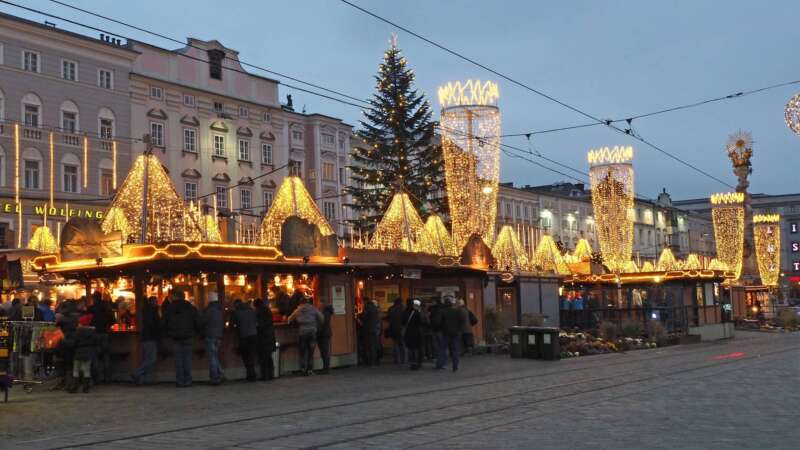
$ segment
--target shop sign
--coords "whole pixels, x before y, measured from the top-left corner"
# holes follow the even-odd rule
[[[420,269],[412,269],[404,268],[403,271],[403,277],[407,279],[421,279],[422,277],[422,273]]]
[[[800,272],[800,261],[796,260],[792,262],[792,264],[794,272]]]
[[[9,334],[7,330],[6,325],[7,317],[0,317],[0,359],[9,359]]]
[[[333,285],[332,288],[332,293],[331,297],[333,310],[335,315],[342,315],[346,314],[345,285]]]
[[[790,226],[790,233],[794,234],[798,233],[798,223],[794,222],[793,222],[789,224]]]
[[[791,251],[794,253],[800,252],[800,242],[794,241],[792,242],[791,243]]]
[[[95,210],[77,207],[69,207],[69,217],[80,217],[92,219],[102,220],[104,215],[103,210]],[[67,217],[67,211],[66,207],[53,207],[47,208],[45,203],[38,205],[34,205],[33,210],[35,214],[40,216],[44,215],[46,209],[48,216],[53,217]],[[8,202],[4,202],[0,204],[0,210],[4,213],[13,214],[19,214],[19,203]]]
[[[512,283],[514,280],[514,274],[510,272],[504,272],[500,274],[500,279],[505,283]]]

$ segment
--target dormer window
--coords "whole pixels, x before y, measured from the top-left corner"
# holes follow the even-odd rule
[[[210,78],[218,80],[222,80],[222,62],[226,54],[222,51],[217,49],[207,50],[208,56],[209,70],[209,74]]]

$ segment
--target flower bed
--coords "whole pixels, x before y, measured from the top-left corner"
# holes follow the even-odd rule
[[[671,345],[676,339],[672,336],[661,336],[657,340],[644,337],[626,337],[609,339],[605,339],[587,332],[569,332],[561,331],[560,338],[561,357],[565,358],[618,352],[625,351],[651,349],[667,345]]]

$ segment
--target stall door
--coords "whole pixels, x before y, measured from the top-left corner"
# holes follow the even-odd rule
[[[512,287],[507,288],[497,288],[497,299],[496,308],[501,321],[506,328],[517,324],[517,319],[518,315],[517,308],[518,303],[516,289]]]

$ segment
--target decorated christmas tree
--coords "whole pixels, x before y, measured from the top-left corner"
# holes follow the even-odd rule
[[[434,123],[431,119],[431,108],[426,98],[413,87],[414,75],[393,38],[376,75],[377,91],[369,102],[371,106],[365,110],[358,135],[366,145],[354,147],[351,156],[352,183],[348,190],[353,200],[348,206],[354,210],[353,226],[358,230],[372,231],[391,201],[398,184],[407,192],[415,208],[426,214],[430,212],[445,213],[446,201],[436,196],[443,185],[443,167],[441,146],[434,134]]]

